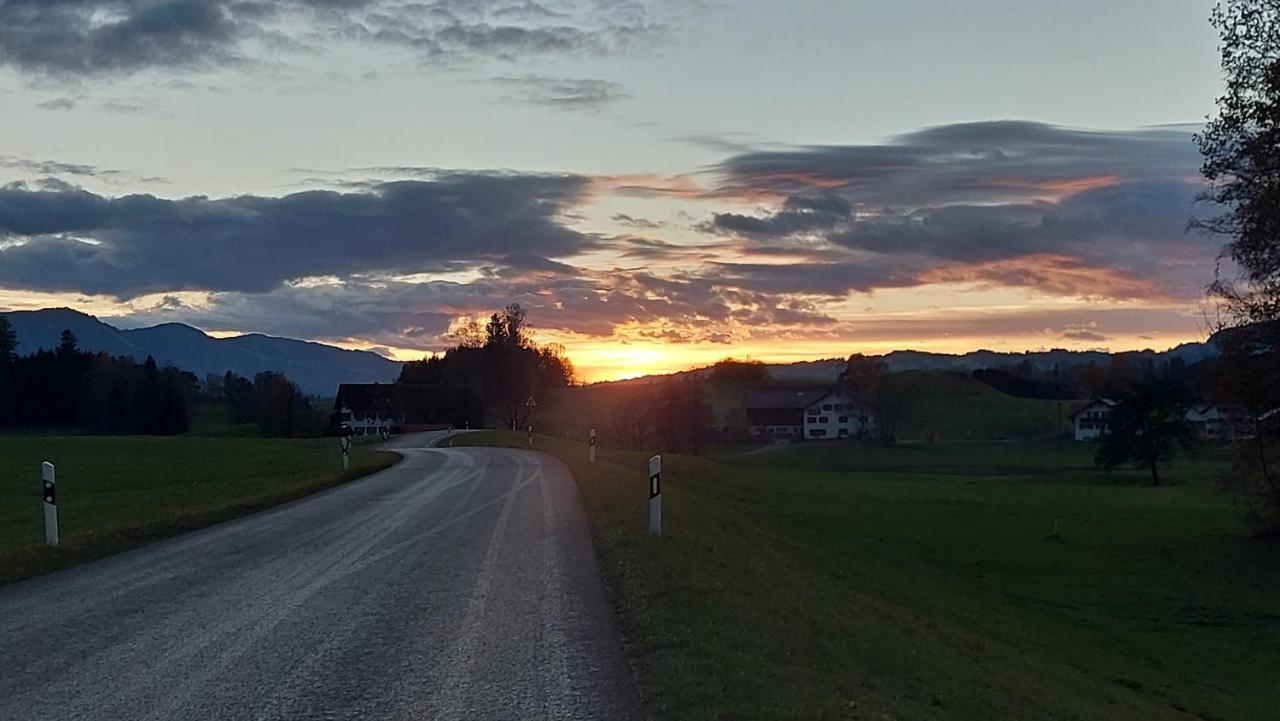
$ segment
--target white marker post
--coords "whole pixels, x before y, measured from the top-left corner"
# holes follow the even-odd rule
[[[351,444],[351,439],[345,436],[340,439],[342,454],[342,463],[344,471],[349,469],[349,452]]]
[[[650,536],[661,536],[662,525],[661,510],[661,455],[654,455],[649,460],[649,487],[648,528]]]
[[[55,466],[49,462],[42,462],[43,496],[45,539],[47,545],[57,547],[59,543],[58,516],[56,498],[56,485]]]
[[[589,446],[589,463],[596,463],[596,429],[592,428],[590,431]]]
[[[528,443],[529,447],[533,447],[533,427],[531,424],[528,428]]]

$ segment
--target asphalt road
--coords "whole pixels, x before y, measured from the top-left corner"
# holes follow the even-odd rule
[[[642,719],[641,703],[605,599],[577,489],[567,469],[549,456],[509,449],[413,449],[391,470],[278,508],[56,574],[0,588],[0,719],[30,721],[41,719]]]

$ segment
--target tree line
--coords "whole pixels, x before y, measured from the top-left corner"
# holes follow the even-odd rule
[[[226,402],[235,423],[256,425],[264,437],[312,437],[322,435],[325,417],[295,383],[276,371],[259,373],[251,380],[234,373],[209,377],[202,384],[194,374],[172,366],[161,367],[151,355],[141,362],[131,357],[82,351],[73,332],[64,329],[57,348],[20,356],[17,338],[8,319],[0,315],[0,426],[74,429],[101,434],[177,435],[190,431],[192,406],[201,401]]]
[[[467,387],[481,405],[483,422],[487,425],[512,430],[524,427],[535,407],[529,404],[550,389],[567,387],[574,382],[574,370],[562,347],[557,345],[540,346],[531,340],[527,324],[527,310],[515,302],[492,314],[483,326],[475,319],[465,322],[454,334],[456,345],[439,354],[404,364],[398,382],[406,384],[441,384]]]
[[[41,350],[26,356],[18,356],[16,337],[7,319],[0,317],[0,425],[13,426],[85,429],[95,433],[172,435],[186,432],[189,427],[189,409],[197,394],[197,378],[192,374],[172,367],[160,368],[150,355],[141,364],[132,358],[80,351],[74,333],[64,330],[55,351]]]

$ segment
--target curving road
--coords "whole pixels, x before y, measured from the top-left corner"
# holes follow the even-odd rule
[[[404,461],[383,473],[275,509],[60,573],[0,588],[0,719],[442,719],[642,719],[641,703],[604,597],[578,492],[567,469],[547,456],[513,449],[414,449],[429,438],[399,440]]]

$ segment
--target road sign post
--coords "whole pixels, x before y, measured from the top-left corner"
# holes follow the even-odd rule
[[[345,436],[340,439],[342,455],[342,463],[344,471],[350,469],[349,452],[351,444],[351,439]]]
[[[651,536],[660,536],[662,531],[661,498],[661,455],[654,455],[649,460],[649,485],[648,530]]]
[[[58,514],[57,510],[55,466],[49,462],[43,462],[42,467],[44,524],[46,545],[57,547],[59,544]]]
[[[589,444],[589,463],[596,463],[596,429],[593,427],[590,431]]]

